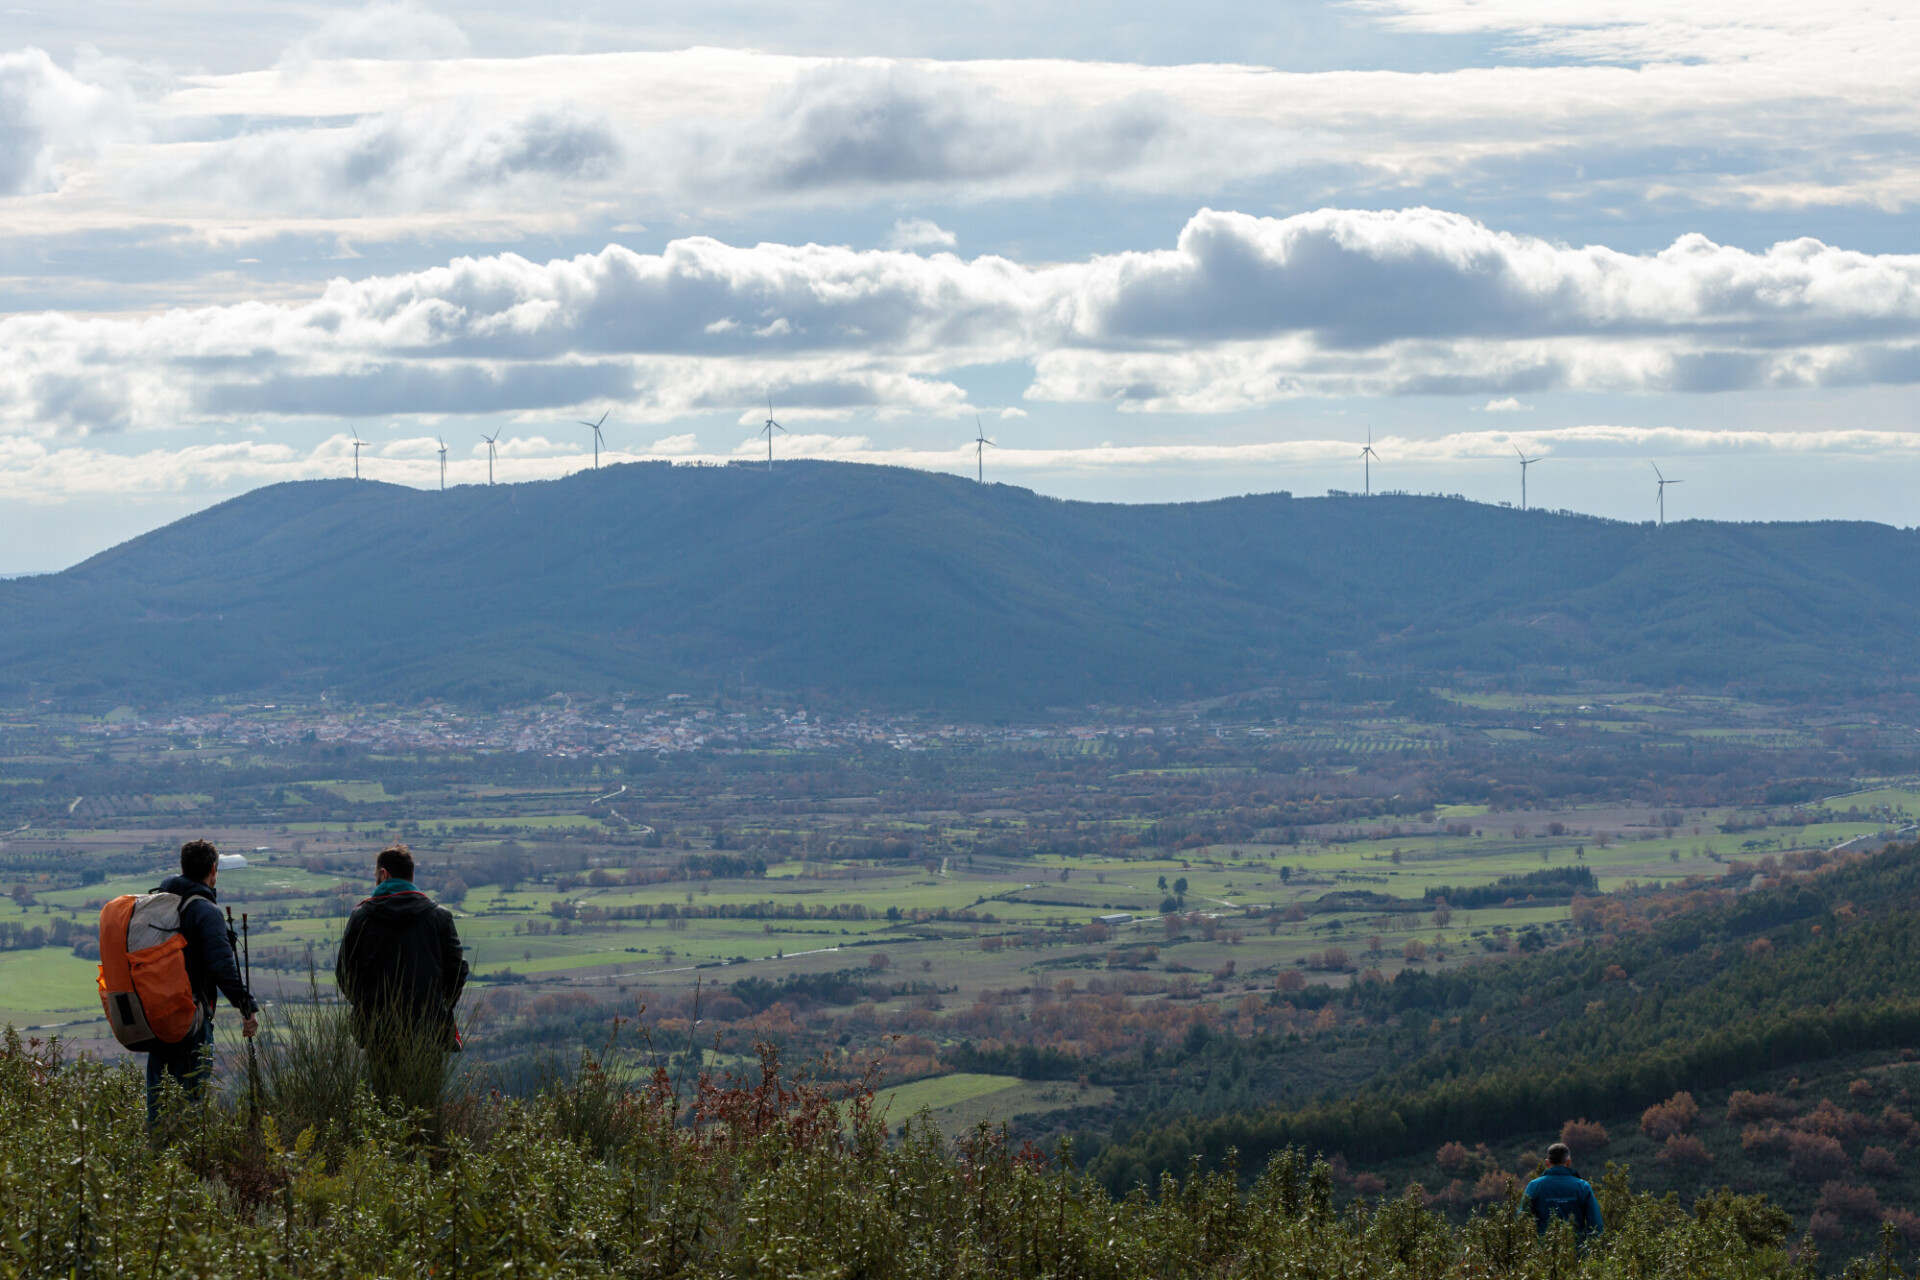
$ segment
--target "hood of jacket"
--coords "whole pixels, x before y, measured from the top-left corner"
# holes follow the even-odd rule
[[[155,891],[175,894],[183,898],[200,897],[217,904],[217,894],[213,887],[192,879],[183,875],[174,875],[162,882]]]
[[[359,906],[374,919],[389,923],[400,923],[429,915],[438,908],[427,894],[417,891],[381,894],[364,900]]]

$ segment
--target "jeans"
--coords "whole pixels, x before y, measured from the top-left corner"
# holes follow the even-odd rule
[[[178,1081],[190,1101],[199,1101],[210,1070],[210,1050],[213,1034],[212,1017],[205,1017],[197,1032],[177,1044],[163,1046],[148,1053],[146,1073],[146,1093],[148,1122],[150,1129],[158,1124],[163,1076],[171,1076]]]

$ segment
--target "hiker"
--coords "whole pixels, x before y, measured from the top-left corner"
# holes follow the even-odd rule
[[[376,855],[374,893],[355,908],[347,923],[338,952],[335,981],[352,1008],[354,1038],[368,1054],[376,1094],[412,1096],[424,1081],[408,1081],[406,1075],[429,1071],[443,1053],[461,1049],[453,1012],[466,980],[468,969],[450,910],[437,905],[414,885],[415,861],[405,845],[395,845]]]
[[[1570,1147],[1557,1141],[1547,1149],[1548,1169],[1526,1186],[1525,1197],[1535,1217],[1538,1231],[1544,1235],[1555,1217],[1571,1220],[1577,1235],[1583,1239],[1600,1234],[1604,1228],[1600,1209],[1591,1185],[1572,1168]]]
[[[184,958],[189,989],[201,1015],[185,1039],[172,1043],[154,1042],[147,1055],[146,1090],[149,1127],[156,1125],[163,1078],[170,1075],[179,1082],[189,1099],[199,1099],[208,1076],[215,1009],[221,992],[243,1017],[242,1035],[251,1039],[258,1030],[258,1006],[243,979],[234,951],[232,937],[215,902],[219,855],[214,844],[198,838],[182,844],[179,857],[180,874],[168,878],[153,892],[178,896],[178,931],[185,943]]]

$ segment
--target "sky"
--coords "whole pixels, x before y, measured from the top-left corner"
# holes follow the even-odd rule
[[[56,571],[132,536],[265,483],[354,474],[401,484],[467,484],[499,481],[550,479],[594,463],[592,421],[604,419],[602,459],[765,460],[762,423],[776,418],[774,453],[936,468],[1095,501],[1176,501],[1273,490],[1438,492],[1519,504],[1522,466],[1531,505],[1650,520],[1663,475],[1668,519],[1868,519],[1909,526],[1920,466],[1920,10],[1908,0],[1812,5],[1766,0],[1378,0],[1082,5],[973,0],[932,7],[807,0],[626,4],[32,3],[0,23],[0,575]]]

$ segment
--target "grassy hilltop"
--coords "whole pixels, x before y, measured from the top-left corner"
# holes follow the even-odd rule
[[[1920,534],[1867,523],[1633,525],[1442,499],[1257,496],[1203,503],[1131,506],[1058,501],[1016,488],[890,468],[799,461],[764,470],[627,464],[547,482],[427,492],[369,482],[304,482],[267,487],[134,540],[60,574],[0,584],[0,693],[161,697],[332,688],[361,701],[445,697],[486,702],[571,690],[781,689],[853,705],[979,712],[1180,698],[1329,673],[1504,672],[1536,667],[1599,679],[1789,689],[1887,684],[1920,672]]]

